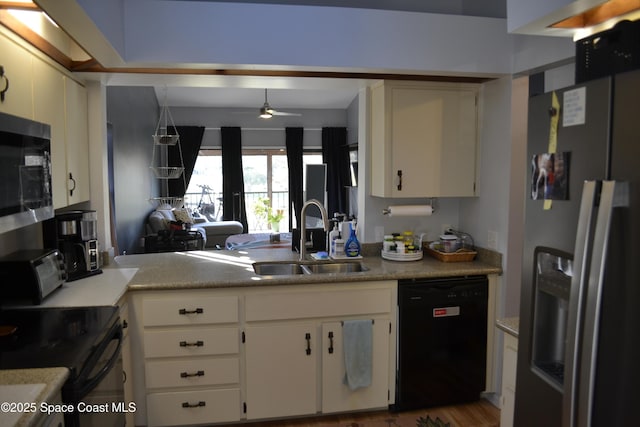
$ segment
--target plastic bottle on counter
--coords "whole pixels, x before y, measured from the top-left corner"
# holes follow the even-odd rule
[[[345,243],[344,239],[340,238],[338,238],[334,240],[334,253],[333,257],[336,258],[340,258],[345,256]]]
[[[331,232],[330,230],[329,237],[329,255],[333,257],[337,256],[336,255],[336,240],[340,238],[341,237],[339,228],[338,227],[338,222],[336,219],[334,222],[333,220],[334,226]]]
[[[395,244],[393,235],[385,235],[384,238],[383,245],[383,249],[386,253],[387,252],[395,251]]]
[[[352,223],[350,223],[350,235],[345,244],[345,253],[347,257],[356,257],[360,255],[361,250],[361,246],[357,238],[355,229]]]

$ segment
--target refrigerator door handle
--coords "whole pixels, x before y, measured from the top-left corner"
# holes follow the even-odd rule
[[[594,217],[594,211],[599,183],[595,181],[584,181],[574,250],[573,273],[569,302],[566,336],[563,401],[563,414],[562,427],[576,427],[576,393],[578,377],[579,357],[581,330],[584,308],[584,298],[588,276],[590,246]]]
[[[580,369],[577,407],[578,427],[591,427],[591,411],[595,387],[595,380],[602,297],[609,238],[614,208],[622,206],[629,206],[628,183],[612,181],[603,181],[597,220],[594,233],[593,244],[585,305],[583,332],[580,351]]]

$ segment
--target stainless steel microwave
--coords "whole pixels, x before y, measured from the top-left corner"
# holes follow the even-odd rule
[[[0,113],[0,234],[51,218],[54,216],[51,171],[50,125],[3,113]]]

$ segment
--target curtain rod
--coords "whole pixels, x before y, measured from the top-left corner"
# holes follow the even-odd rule
[[[240,129],[243,131],[283,131],[287,128],[247,128],[241,127]],[[217,131],[222,129],[219,127],[205,127],[205,131]],[[320,131],[323,129],[319,128],[303,128],[304,131]]]

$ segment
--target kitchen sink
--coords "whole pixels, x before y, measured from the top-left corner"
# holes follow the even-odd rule
[[[254,272],[259,275],[289,275],[302,274],[304,273],[301,267],[301,263],[264,262],[257,262],[253,264]]]
[[[326,262],[320,261],[315,262],[311,261],[283,262],[255,262],[253,265],[254,272],[259,275],[267,276],[280,275],[317,274],[342,273],[349,273],[365,271],[368,269],[360,262],[356,261]]]
[[[317,263],[308,263],[302,265],[302,269],[305,273],[309,274],[326,273],[344,273],[359,272],[367,270],[361,262],[353,261],[347,261],[345,262]]]

